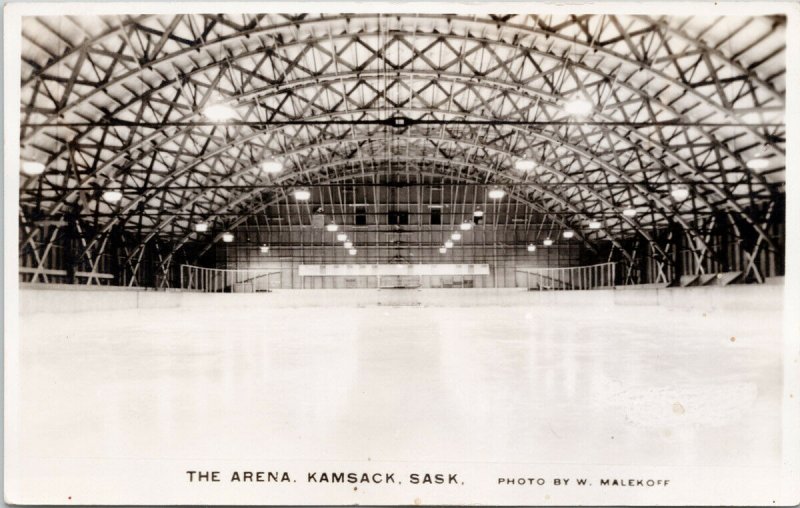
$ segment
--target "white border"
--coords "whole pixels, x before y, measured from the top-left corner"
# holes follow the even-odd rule
[[[5,420],[4,425],[6,502],[24,499],[23,493],[15,491],[14,458],[18,456],[17,442],[12,438],[16,434],[18,418],[17,411],[19,395],[17,391],[19,345],[18,336],[18,193],[19,129],[21,18],[28,15],[86,15],[151,13],[158,14],[216,12],[333,12],[442,13],[463,12],[471,14],[534,11],[541,14],[578,13],[600,13],[684,15],[697,13],[700,8],[708,15],[746,15],[787,14],[787,92],[786,105],[787,145],[786,164],[787,195],[784,324],[783,458],[782,490],[774,496],[775,505],[795,505],[800,503],[800,344],[800,254],[800,202],[797,189],[800,167],[800,68],[800,2],[620,2],[563,4],[522,2],[407,2],[303,2],[300,9],[297,2],[233,2],[222,4],[218,2],[173,2],[152,3],[11,3],[4,7],[5,84],[4,89],[4,186],[5,298],[4,345]],[[660,505],[658,498],[644,497],[639,502]]]

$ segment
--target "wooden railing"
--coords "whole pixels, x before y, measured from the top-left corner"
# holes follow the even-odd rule
[[[280,288],[280,271],[261,269],[229,269],[209,268],[183,264],[180,268],[180,288],[189,290],[203,292],[255,292],[270,291],[272,286],[271,276],[277,275],[279,280],[276,285]]]
[[[595,265],[571,267],[537,268],[519,268],[517,271],[525,274],[525,285],[530,290],[583,290],[615,286],[616,263],[610,262]]]

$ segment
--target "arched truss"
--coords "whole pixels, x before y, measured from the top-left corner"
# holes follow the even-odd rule
[[[758,206],[784,191],[784,21],[782,17],[662,18],[600,15],[542,16],[362,15],[173,15],[169,16],[29,18],[23,23],[22,156],[47,162],[45,174],[21,180],[23,243],[37,233],[36,221],[76,212],[92,218],[96,227],[84,243],[85,256],[98,248],[114,225],[135,230],[144,244],[157,236],[172,242],[176,249],[192,238],[191,224],[200,218],[230,229],[238,223],[226,217],[247,216],[286,196],[286,187],[361,178],[378,182],[387,170],[393,175],[438,174],[444,180],[507,185],[517,200],[575,230],[587,244],[638,235],[664,254],[650,231],[676,223],[703,245],[702,216],[734,212],[763,235]],[[227,125],[211,125],[201,113],[216,93],[237,109],[241,119]],[[564,102],[579,95],[596,105],[592,117],[579,121],[564,113]],[[266,154],[284,157],[286,172],[274,179],[253,169]],[[98,197],[110,184],[123,186],[126,197],[113,208]],[[678,204],[669,198],[671,184],[689,184],[693,197]],[[540,162],[536,172],[521,174],[512,165],[522,155]],[[747,159],[768,156],[769,171],[748,170]],[[424,121],[397,128],[379,122],[397,117]],[[633,220],[617,213],[630,205],[646,212]],[[584,231],[585,220],[604,218],[601,231]]]

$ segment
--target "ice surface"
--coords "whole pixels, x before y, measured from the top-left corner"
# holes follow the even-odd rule
[[[709,314],[655,308],[617,307],[598,309],[584,305],[552,307],[456,307],[286,308],[136,310],[51,316],[36,314],[21,317],[21,453],[30,458],[154,458],[430,461],[466,461],[535,463],[689,465],[777,465],[780,446],[781,337],[779,312],[720,312]]]

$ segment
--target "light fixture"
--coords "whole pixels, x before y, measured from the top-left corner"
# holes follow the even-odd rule
[[[347,240],[347,234],[343,233],[338,233],[336,237],[337,241],[343,242]]]
[[[200,233],[205,232],[208,230],[208,224],[204,222],[197,222],[199,223],[195,223],[194,228],[195,231]]]
[[[593,103],[586,99],[582,98],[574,98],[564,103],[564,111],[573,116],[578,116],[580,117],[589,115],[593,109]]]
[[[489,190],[488,195],[489,198],[495,200],[502,199],[506,194],[505,190],[499,187],[493,187],[493,188]]]
[[[357,253],[357,249],[353,248],[350,248],[348,252],[349,252],[349,255],[356,255]]]
[[[305,201],[310,199],[311,194],[309,190],[305,188],[299,188],[294,191],[294,198],[297,200],[301,201]]]
[[[484,213],[480,208],[479,208],[475,210],[473,214],[475,218],[476,217],[479,218],[483,217]]]
[[[222,238],[223,242],[227,243],[231,243],[233,241],[234,237],[234,235],[233,234],[229,232],[226,232],[222,234]]]
[[[527,249],[528,252],[534,252],[536,251],[536,247],[535,245],[531,243],[532,244],[528,244]]]
[[[453,241],[457,241],[461,240],[462,236],[462,234],[458,232],[454,232],[451,236],[451,238]]]
[[[543,245],[546,246],[552,246],[553,244],[553,240],[549,238],[543,240]]]
[[[269,252],[269,246],[265,245],[261,245],[260,248],[260,252],[263,254],[265,254]]]
[[[566,239],[570,239],[574,237],[574,231],[568,230],[563,232],[563,237]]]
[[[443,247],[441,247],[440,246],[439,251],[441,254],[445,254],[447,252],[447,248]]]
[[[465,231],[470,230],[471,230],[473,226],[472,222],[468,221],[464,221],[460,226],[460,229]]]
[[[353,247],[353,243],[350,241],[345,241],[343,245],[345,249],[350,249]]]
[[[768,159],[761,157],[756,157],[746,161],[746,167],[752,170],[759,171],[766,169],[769,165]]]
[[[688,198],[690,193],[689,188],[684,185],[676,185],[671,187],[671,195],[674,200],[678,201],[682,201]]]
[[[598,221],[590,221],[588,224],[589,229],[591,229],[596,230],[601,228],[602,224]]]
[[[103,192],[102,196],[104,200],[110,203],[114,203],[118,202],[122,199],[123,195],[121,191],[117,189],[110,189]]]
[[[536,160],[529,158],[518,158],[514,163],[515,169],[519,171],[526,172],[534,170],[536,166]]]
[[[229,105],[224,103],[224,99],[220,94],[216,94],[212,100],[212,103],[203,110],[203,115],[210,120],[217,122],[231,120],[237,117],[237,113],[235,109]]]
[[[637,210],[634,208],[630,207],[623,210],[623,215],[627,217],[633,217],[637,215]]]
[[[446,242],[445,240],[444,246],[449,249],[450,248],[452,248],[454,244],[451,240],[447,240]]]
[[[35,176],[39,175],[43,173],[45,169],[45,165],[43,163],[36,161],[23,161],[21,167],[22,172],[27,175],[31,176]]]
[[[283,168],[283,162],[275,157],[267,157],[261,164],[261,170],[267,173],[275,174],[281,172]]]
[[[336,223],[332,222],[326,226],[326,230],[329,232],[335,232],[338,230],[338,226]]]

